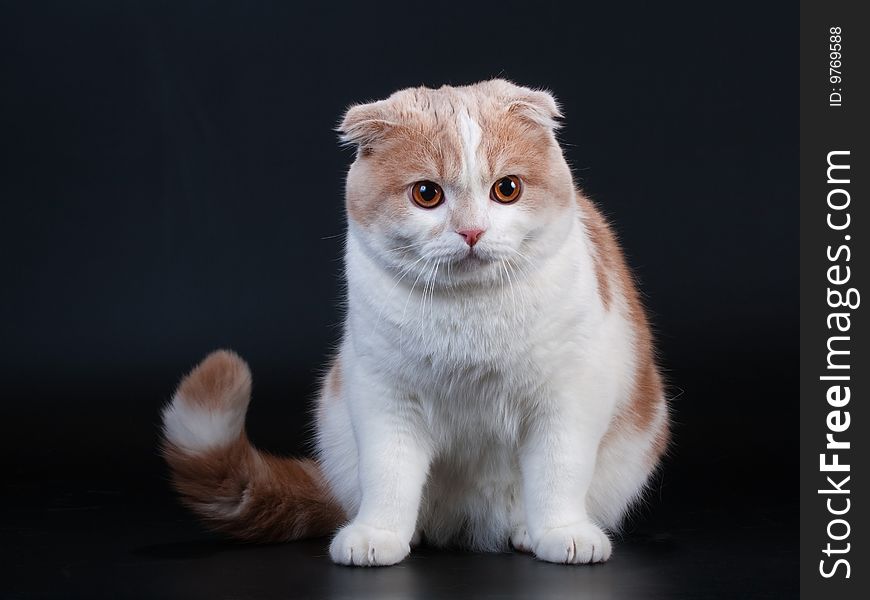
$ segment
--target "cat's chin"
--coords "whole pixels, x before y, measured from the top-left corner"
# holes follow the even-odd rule
[[[472,274],[476,273],[480,274],[497,264],[498,259],[488,255],[475,252],[470,252],[462,255],[457,256],[449,261],[451,270],[455,270],[456,272]]]
[[[488,256],[482,255],[479,253],[470,252],[456,258],[453,262],[453,264],[465,265],[469,268],[475,268],[475,267],[492,263],[494,259]]]
[[[489,286],[503,282],[503,274],[502,259],[496,257],[474,253],[461,256],[449,262],[449,266],[438,271],[438,285],[449,287],[456,286]]]

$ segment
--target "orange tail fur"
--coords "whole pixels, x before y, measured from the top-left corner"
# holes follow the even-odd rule
[[[259,451],[250,444],[244,431],[244,418],[250,400],[251,376],[247,364],[234,352],[218,351],[211,354],[182,380],[171,402],[163,411],[163,454],[171,469],[173,483],[185,504],[206,521],[209,526],[243,540],[268,542],[292,540],[331,534],[346,517],[327,489],[316,460],[281,458]]]

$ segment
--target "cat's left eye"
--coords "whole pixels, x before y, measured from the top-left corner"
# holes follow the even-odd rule
[[[522,193],[522,181],[518,176],[510,175],[500,179],[491,187],[491,198],[496,201],[503,204],[509,204],[518,200]]]

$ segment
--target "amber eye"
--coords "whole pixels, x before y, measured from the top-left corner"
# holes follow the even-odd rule
[[[444,196],[442,189],[438,184],[430,181],[420,181],[412,185],[410,192],[412,200],[421,207],[430,209],[434,208],[442,203]]]
[[[514,175],[510,175],[502,178],[495,183],[491,190],[491,198],[500,203],[507,204],[512,203],[519,199],[522,192],[522,183],[520,178]]]

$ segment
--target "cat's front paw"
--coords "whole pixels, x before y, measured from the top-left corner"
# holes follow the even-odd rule
[[[405,558],[410,552],[410,547],[408,541],[403,541],[397,533],[389,530],[377,528],[362,524],[350,523],[339,530],[330,545],[330,556],[335,563],[344,565],[361,566],[386,566],[396,564]]]
[[[534,547],[535,558],[549,562],[567,564],[582,564],[604,562],[610,558],[612,551],[611,543],[604,531],[589,521],[585,521],[574,524],[546,530],[540,537]]]
[[[510,539],[510,543],[515,550],[525,553],[533,553],[533,546],[531,538],[525,525],[519,525],[513,529]]]

